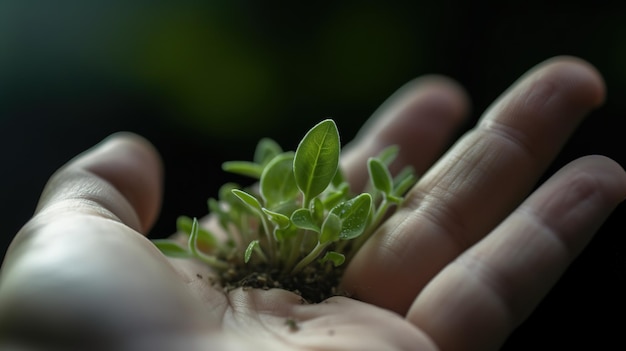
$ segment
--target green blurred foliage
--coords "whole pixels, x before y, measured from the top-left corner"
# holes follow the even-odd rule
[[[244,140],[270,134],[288,134],[296,122],[303,125],[295,130],[303,133],[307,126],[326,117],[331,117],[348,126],[349,136],[386,97],[408,80],[425,73],[435,72],[450,75],[469,87],[481,109],[527,68],[548,57],[560,54],[574,54],[589,59],[610,77],[609,85],[626,86],[626,70],[621,68],[626,54],[623,39],[626,27],[621,20],[623,5],[606,6],[581,4],[564,6],[534,2],[503,4],[497,2],[327,1],[313,3],[266,1],[130,1],[114,0],[8,1],[0,2],[0,67],[0,99],[35,103],[42,97],[69,101],[113,91],[131,96],[140,95],[152,103],[161,114],[153,116],[161,123],[181,131],[223,139]]]
[[[9,1],[0,4],[0,44],[4,54],[0,56],[0,76],[5,77],[3,96],[19,94],[20,98],[36,100],[38,94],[65,99],[76,99],[85,94],[101,92],[101,86],[150,95],[172,126],[222,138],[258,137],[275,129],[280,122],[303,121],[307,125],[339,110],[346,110],[373,101],[377,104],[398,85],[411,78],[422,60],[413,23],[417,18],[391,2],[351,3],[320,2],[313,10],[304,5],[288,7],[250,2],[148,1],[66,1],[57,2]]]

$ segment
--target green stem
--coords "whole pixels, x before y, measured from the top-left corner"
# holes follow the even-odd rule
[[[304,236],[308,233],[306,230],[299,230],[291,242],[290,253],[283,270],[285,273],[295,265],[296,261],[300,255],[301,251],[301,248]]]
[[[205,254],[197,249],[197,248],[194,244],[190,249],[193,256],[198,259],[212,267],[218,270],[225,270],[231,266],[226,262],[217,258],[217,257]]]
[[[266,263],[268,262],[268,258],[267,257],[263,251],[259,246],[257,246],[254,248],[254,252],[259,256],[262,261]]]
[[[291,274],[296,274],[298,273],[305,267],[317,258],[323,251],[331,242],[329,242],[322,244],[318,242],[318,243],[312,251],[299,262],[298,263],[291,272]]]
[[[265,231],[267,242],[268,249],[268,253],[270,258],[275,265],[276,261],[276,249],[275,244],[277,241],[274,237],[274,236],[273,232],[271,232],[264,213],[261,212],[258,214],[260,218],[262,223],[263,229]]]

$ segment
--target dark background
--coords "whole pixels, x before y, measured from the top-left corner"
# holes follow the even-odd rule
[[[173,231],[177,215],[201,216],[206,213],[206,202],[228,178],[219,167],[224,160],[249,159],[259,137],[270,136],[292,150],[305,131],[322,118],[335,118],[344,141],[350,140],[367,117],[399,86],[422,74],[437,73],[451,76],[467,88],[473,100],[472,125],[489,103],[530,67],[552,56],[565,54],[582,57],[596,66],[606,78],[608,93],[607,105],[592,113],[550,168],[548,174],[575,158],[587,154],[604,154],[626,166],[622,124],[626,109],[626,6],[620,1],[607,6],[540,1],[505,2],[421,1],[326,1],[287,3],[276,1],[78,1],[34,1],[6,0],[0,2],[0,256],[15,233],[31,215],[42,187],[52,172],[75,155],[116,131],[130,130],[149,138],[161,153],[166,167],[164,207],[152,235],[161,237]],[[513,334],[504,350],[542,349],[592,345],[598,350],[623,345],[626,281],[625,205],[621,205],[528,321]]]

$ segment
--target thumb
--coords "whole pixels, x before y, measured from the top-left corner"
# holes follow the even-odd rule
[[[87,211],[119,221],[141,233],[146,233],[154,223],[160,210],[162,193],[162,164],[157,152],[149,142],[135,134],[127,133],[117,133],[73,159],[53,175],[44,190],[37,207],[36,214],[49,211],[56,213],[62,212]]]
[[[9,342],[24,345],[46,345],[46,349],[53,349],[52,345],[80,345],[80,349],[95,350],[98,344],[105,349],[123,349],[112,345],[131,345],[135,342],[186,334],[191,330],[203,330],[208,327],[205,312],[181,279],[175,267],[144,237],[136,233],[145,233],[155,220],[160,204],[161,163],[153,147],[145,140],[135,135],[125,133],[114,135],[72,160],[53,175],[45,188],[34,216],[20,231],[11,244],[0,271],[0,350]]]

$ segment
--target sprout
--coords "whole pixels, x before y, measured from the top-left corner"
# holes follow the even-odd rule
[[[338,293],[337,288],[344,268],[388,214],[390,208],[401,203],[403,195],[417,180],[412,169],[406,168],[393,179],[388,167],[398,153],[398,146],[389,146],[376,157],[369,158],[367,165],[371,183],[368,191],[353,195],[339,167],[340,147],[339,134],[334,120],[326,119],[309,130],[299,144],[296,151],[284,151],[275,141],[265,138],[259,142],[252,161],[230,161],[223,165],[224,170],[258,179],[258,186],[242,188],[231,183],[225,184],[220,191],[219,199],[209,199],[209,210],[216,217],[228,240],[219,240],[209,231],[200,227],[197,220],[186,217],[179,218],[177,225],[179,231],[188,235],[188,244],[186,248],[173,240],[163,239],[153,241],[166,256],[201,260],[213,268],[220,278],[218,282],[228,289],[240,286],[267,288],[279,287],[298,292],[307,300],[318,301]]]

